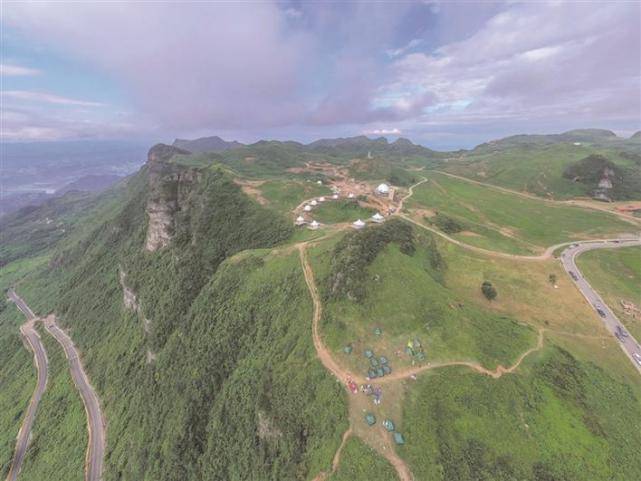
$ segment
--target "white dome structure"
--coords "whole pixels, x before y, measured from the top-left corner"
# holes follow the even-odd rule
[[[355,229],[360,229],[364,227],[365,227],[365,221],[364,223],[361,219],[357,219],[352,225]]]
[[[313,200],[310,202],[311,206],[317,206],[318,204],[319,203],[315,200]]]
[[[305,218],[302,216],[298,216],[295,221],[295,224],[298,226],[304,225],[306,222]]]
[[[320,227],[320,223],[319,223],[315,220],[314,220],[309,224],[309,228],[313,230],[315,230],[319,228]]]
[[[377,223],[381,223],[386,219],[378,212],[374,214],[371,219],[375,222]]]
[[[335,200],[339,198],[339,196],[336,192],[335,194],[333,194],[332,198]]]
[[[310,212],[312,209],[311,205],[305,205],[303,209],[306,212]]]
[[[385,183],[381,183],[381,184],[377,186],[376,191],[378,194],[385,195],[389,194],[390,188],[390,186],[389,185]]]
[[[320,202],[325,202],[325,200],[326,200],[324,196],[322,196],[317,200]]]

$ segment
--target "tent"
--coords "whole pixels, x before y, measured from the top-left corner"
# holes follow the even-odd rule
[[[389,361],[388,360],[385,356],[380,356],[379,360],[381,364],[385,365],[388,364]]]
[[[380,336],[382,333],[382,329],[379,327],[378,327],[374,329],[374,334],[378,336]]]
[[[369,426],[373,426],[376,422],[376,419],[373,413],[367,413],[365,417],[365,419],[367,423]]]
[[[372,350],[370,350],[368,349],[364,351],[364,355],[368,358],[370,358],[374,356],[374,354]]]
[[[358,219],[351,225],[356,229],[360,229],[364,227],[365,227],[365,223],[360,219]]]
[[[355,194],[350,192],[348,195],[348,198],[351,199],[355,198]]]
[[[376,189],[376,193],[383,195],[385,195],[389,194],[390,189],[389,185],[385,183],[382,183],[378,185]]]
[[[350,345],[348,345],[343,348],[343,352],[346,354],[351,354],[353,347]]]
[[[318,204],[319,203],[315,200],[313,200],[309,203],[313,206],[317,206]]]
[[[371,217],[372,221],[376,222],[377,223],[381,223],[384,221],[384,217],[379,213],[377,212]]]
[[[319,197],[318,201],[321,202],[325,202],[325,200],[326,200],[324,196],[320,196],[322,197]]]
[[[315,220],[314,220],[309,224],[309,228],[313,230],[315,230],[319,228],[320,226],[320,224]]]
[[[379,361],[375,358],[377,357],[372,356],[370,359],[370,365],[373,367],[378,367],[379,363]]]
[[[298,216],[296,219],[295,224],[299,226],[304,225],[306,222],[305,218],[302,216]]]
[[[336,193],[331,197],[335,200],[339,198],[339,195]]]
[[[390,366],[386,364],[387,365],[382,365],[382,368],[384,375],[388,375],[391,374],[392,371]]]
[[[389,419],[385,419],[383,423],[383,425],[387,431],[391,432],[395,430],[395,426],[392,420]]]
[[[396,444],[401,445],[405,444],[405,442],[404,438],[402,434],[398,432],[395,432],[394,435],[394,440]]]
[[[376,369],[375,371],[372,367],[368,370],[368,377],[371,379],[373,379],[377,377]]]
[[[311,205],[305,205],[303,209],[306,212],[310,212],[312,209]]]

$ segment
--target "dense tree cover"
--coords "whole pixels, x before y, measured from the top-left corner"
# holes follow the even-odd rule
[[[386,245],[393,242],[398,243],[403,254],[410,255],[415,251],[414,236],[412,226],[398,219],[390,219],[384,224],[377,226],[370,226],[362,230],[352,232],[342,238],[335,247],[332,258],[330,274],[327,279],[328,287],[325,291],[328,296],[334,299],[347,298],[357,301],[363,301],[365,294],[365,282],[367,274],[366,268],[376,257]]]
[[[175,236],[170,246],[152,254],[143,250],[146,228],[147,173],[145,169],[131,181],[118,209],[112,209],[92,221],[92,228],[60,247],[49,267],[21,285],[20,291],[41,310],[55,310],[82,351],[90,375],[104,405],[108,436],[105,480],[132,479],[161,481],[176,480],[285,480],[306,479],[329,464],[346,426],[346,413],[342,391],[316,359],[311,337],[311,305],[297,255],[263,261],[258,254],[229,259],[243,249],[274,246],[292,234],[289,222],[247,198],[227,176],[216,170],[205,170],[177,214]],[[124,309],[120,272],[126,272],[125,283],[138,297],[140,313]],[[55,290],[60,296],[53,306],[35,299],[42,290]]]
[[[572,163],[567,166],[563,173],[563,177],[585,185],[593,193],[604,192],[607,197],[613,200],[623,200],[638,199],[641,194],[641,171],[637,168],[627,168],[616,164],[602,155],[596,154],[592,154],[578,161]],[[599,189],[599,182],[606,174],[613,186],[608,189]],[[625,157],[634,159],[633,154],[629,154]]]
[[[593,364],[579,361],[566,351],[553,347],[546,350],[541,359],[514,374],[494,379],[460,368],[447,368],[420,379],[416,390],[411,391],[404,408],[404,424],[407,443],[399,452],[410,464],[416,479],[471,481],[626,481],[635,478],[641,470],[641,458],[638,454],[638,447],[641,443],[641,427],[638,414],[640,401],[630,388]]]
[[[441,213],[437,213],[436,215],[429,219],[429,221],[438,227],[442,231],[448,234],[453,234],[461,232],[465,230],[465,225],[463,222]]]

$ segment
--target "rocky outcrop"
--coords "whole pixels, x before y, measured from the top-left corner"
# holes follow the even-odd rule
[[[125,283],[126,278],[126,274],[121,268],[119,271],[119,279],[121,286],[123,290],[123,302],[126,309],[138,312],[140,308],[138,302],[137,298],[135,294]]]
[[[176,229],[175,221],[176,215],[184,204],[194,182],[199,181],[200,173],[196,170],[170,162],[176,154],[188,154],[188,152],[179,148],[162,144],[158,144],[149,151],[147,164],[149,171],[149,195],[146,209],[148,217],[148,224],[145,249],[152,252],[165,247],[170,244]]]

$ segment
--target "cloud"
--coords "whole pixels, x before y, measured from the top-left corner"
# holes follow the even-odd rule
[[[401,130],[397,128],[381,128],[383,129],[378,129],[368,130],[364,131],[364,134],[369,135],[388,135],[397,136],[402,134]]]
[[[32,76],[40,74],[40,70],[35,69],[21,66],[17,65],[5,64],[0,64],[0,76]]]
[[[97,102],[81,100],[66,97],[44,92],[29,91],[21,90],[9,90],[1,92],[1,94],[4,99],[11,99],[32,102],[41,102],[60,105],[90,107],[102,107],[104,104]]]

